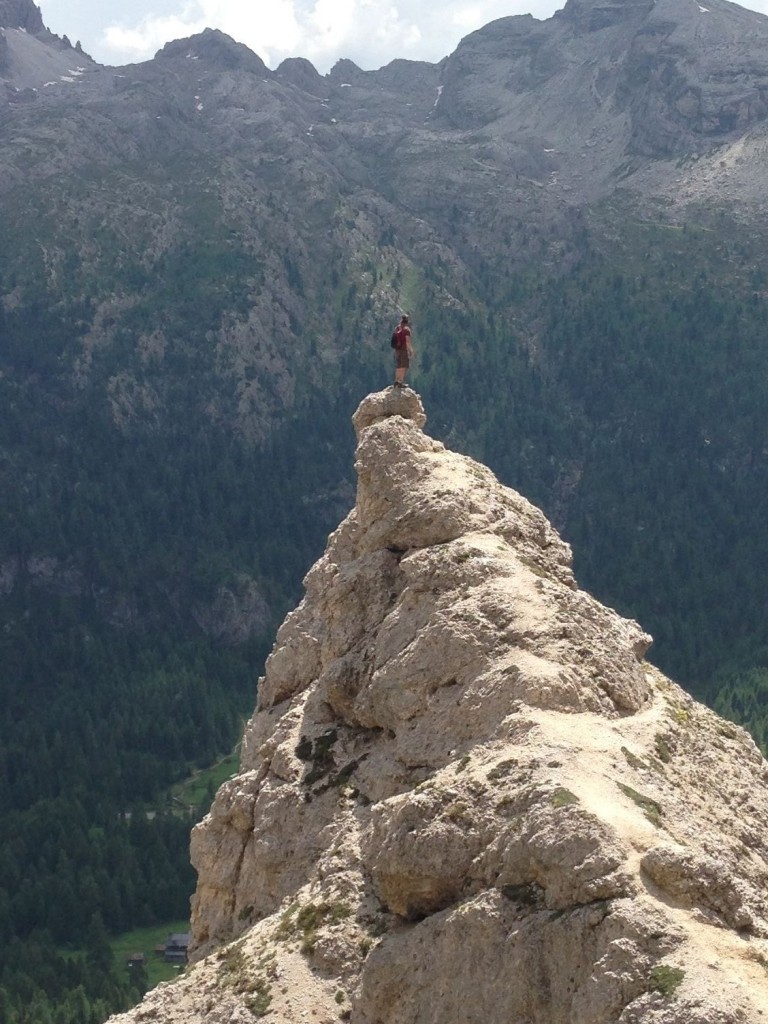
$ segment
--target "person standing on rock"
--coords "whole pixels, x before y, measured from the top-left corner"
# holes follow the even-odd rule
[[[410,365],[410,361],[413,356],[413,350],[411,340],[411,328],[408,314],[403,314],[399,323],[392,337],[392,344],[395,351],[395,388],[405,388],[405,376]]]

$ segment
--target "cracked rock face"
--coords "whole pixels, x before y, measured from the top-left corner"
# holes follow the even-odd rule
[[[179,983],[157,990],[121,1021],[157,1019],[173,1024],[265,1019],[282,1022],[349,1019],[357,1024],[510,1024],[604,1024],[760,1021],[768,1018],[767,832],[766,765],[746,733],[697,704],[643,659],[651,638],[579,589],[571,572],[570,550],[539,511],[473,460],[450,452],[423,432],[425,414],[417,394],[390,389],[365,399],[353,417],[357,435],[357,503],[305,580],[305,598],[279,629],[244,740],[241,773],[221,788],[209,814],[193,833],[192,856],[200,878],[192,907],[197,964]]]

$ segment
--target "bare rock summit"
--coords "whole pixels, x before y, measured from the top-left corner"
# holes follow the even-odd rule
[[[197,962],[178,982],[153,990],[139,1007],[115,1021],[161,1021],[165,1024],[242,1024],[253,1021],[373,1024],[732,1024],[768,1020],[767,765],[747,734],[697,703],[643,659],[651,639],[639,628],[577,588],[569,550],[540,511],[470,458],[453,453],[424,433],[425,412],[415,392],[390,390],[366,397],[355,414],[357,502],[305,579],[306,596],[282,625],[259,686],[257,709],[246,730],[240,774],[221,788],[208,816],[193,832],[192,857],[200,877],[192,909]]]

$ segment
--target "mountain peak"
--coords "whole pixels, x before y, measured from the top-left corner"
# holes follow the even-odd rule
[[[746,733],[699,705],[643,660],[651,638],[575,586],[570,550],[535,506],[499,483],[488,469],[425,435],[423,405],[415,392],[388,390],[364,398],[353,418],[357,434],[357,502],[305,579],[306,596],[280,627],[243,745],[241,774],[222,787],[206,820],[193,831],[192,856],[200,876],[192,914],[198,957],[239,936],[238,942],[200,962],[177,986],[151,993],[132,1021],[153,1014],[175,1024],[202,1024],[213,997],[230,1020],[244,1004],[283,1024],[300,1018],[305,1007],[329,1024],[343,1011],[360,1024],[422,1024],[426,1021],[509,1021],[676,1024],[757,1021],[768,1006],[768,981],[761,963],[768,927],[764,903],[768,768]],[[747,802],[750,814],[735,822],[732,809]]]
[[[162,58],[202,59],[215,65],[220,68],[230,70],[239,69],[262,75],[272,75],[259,56],[243,44],[237,42],[225,33],[217,29],[207,28],[202,32],[188,38],[167,42],[156,56]]]
[[[294,57],[287,58],[280,63],[275,72],[278,77],[295,85],[307,93],[318,95],[325,95],[327,89],[325,80],[308,59],[304,58]]]
[[[342,81],[349,82],[364,73],[361,68],[352,61],[346,58],[338,59],[327,75],[331,81]]]
[[[74,48],[67,37],[59,37],[45,27],[40,9],[30,0],[0,0],[0,83],[5,85],[5,96],[11,103],[30,102],[36,99],[39,89],[50,86],[77,83],[86,72],[96,70],[97,65],[81,48],[78,42]]]
[[[34,34],[45,31],[41,10],[32,0],[0,0],[0,28],[21,29]]]

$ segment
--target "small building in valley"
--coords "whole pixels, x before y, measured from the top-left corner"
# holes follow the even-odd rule
[[[188,954],[192,936],[190,931],[183,933],[175,933],[169,934],[165,944],[163,956],[166,962],[175,963],[186,964],[188,959]]]

